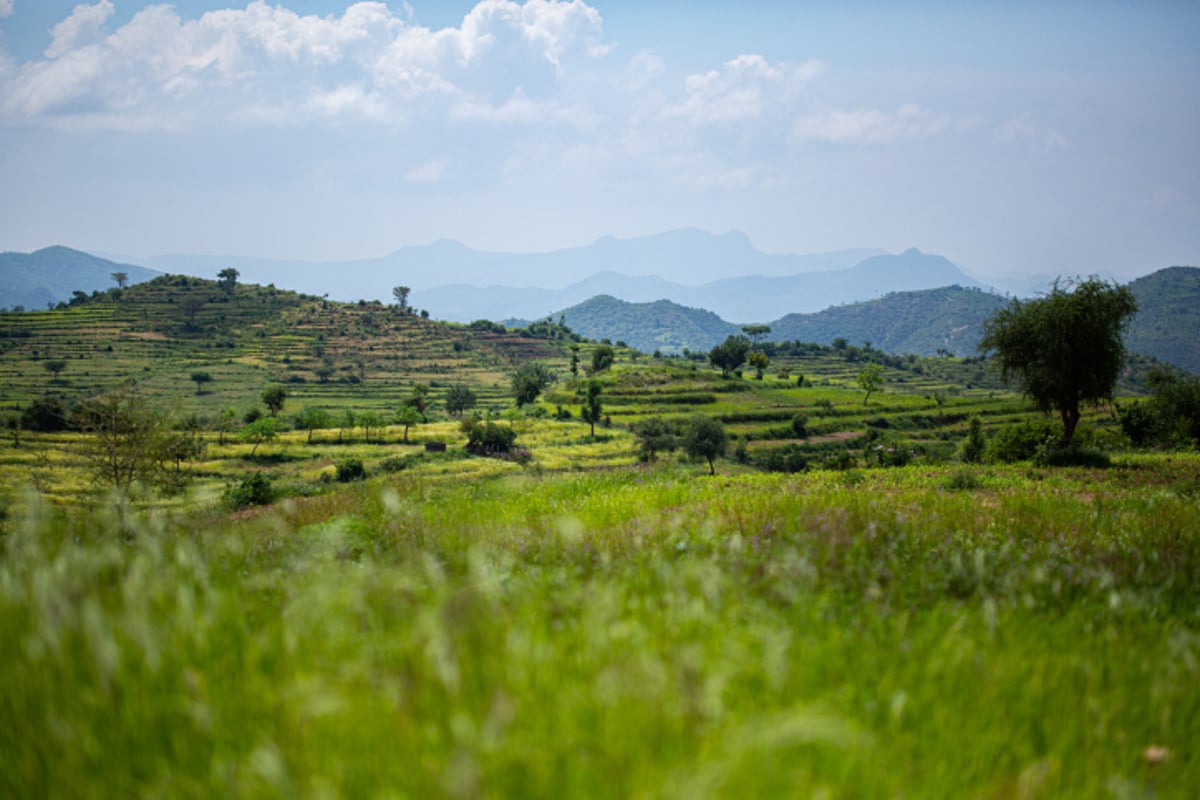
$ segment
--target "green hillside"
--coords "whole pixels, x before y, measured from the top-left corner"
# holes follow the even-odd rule
[[[665,353],[678,353],[684,350],[707,350],[730,334],[739,332],[739,327],[723,320],[712,312],[683,306],[667,300],[642,303],[626,302],[607,295],[601,295],[564,310],[561,315],[569,327],[589,338],[626,342],[630,346],[647,353],[658,351]]]
[[[1001,297],[978,289],[950,286],[937,289],[891,293],[880,299],[832,308],[813,314],[791,314],[771,324],[773,338],[828,343],[837,338],[844,338],[852,342],[869,342],[887,352],[933,355],[943,351],[962,356],[974,354],[982,333],[982,322],[1006,301]]]
[[[1149,354],[1195,373],[1200,373],[1200,267],[1171,267],[1135,280],[1128,285],[1139,302],[1139,311],[1132,323],[1126,339],[1128,347],[1132,350]]]
[[[129,286],[152,279],[161,273],[143,267],[115,262],[61,246],[53,246],[32,253],[0,252],[0,309],[23,308],[27,310],[45,309],[48,305],[70,300],[76,292],[90,293],[105,290],[115,285],[112,273],[124,273]]]

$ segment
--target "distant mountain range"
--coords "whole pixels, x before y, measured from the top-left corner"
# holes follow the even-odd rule
[[[61,246],[53,246],[31,253],[0,252],[0,308],[23,308],[27,310],[40,310],[71,298],[74,291],[91,292],[116,286],[111,274],[118,272],[126,273],[129,285],[149,280],[161,273],[140,266],[115,262]]]

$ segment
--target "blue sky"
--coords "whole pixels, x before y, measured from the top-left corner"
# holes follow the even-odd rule
[[[1185,2],[603,2],[376,2],[181,0],[167,6],[136,0],[0,0],[0,250],[30,250],[55,243],[120,254],[217,253],[326,260],[378,256],[405,245],[452,238],[481,249],[527,252],[583,244],[603,235],[636,236],[681,227],[744,231],[764,251],[806,253],[853,247],[922,248],[987,275],[1135,274],[1200,259],[1200,4]]]

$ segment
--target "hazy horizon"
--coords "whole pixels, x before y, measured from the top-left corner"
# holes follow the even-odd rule
[[[387,2],[179,0],[168,6],[141,0],[0,0],[0,250],[31,251],[53,244],[133,258],[185,254],[325,262],[369,259],[448,238],[487,253],[543,253],[587,245],[608,235],[627,240],[684,228],[742,233],[764,254],[810,254],[856,249],[937,253],[983,277],[1106,273],[1131,278],[1168,266],[1200,263],[1200,157],[1192,138],[1200,120],[1200,6],[1181,2],[1019,4],[698,2]]]

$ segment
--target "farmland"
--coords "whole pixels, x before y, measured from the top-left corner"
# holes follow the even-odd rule
[[[1193,452],[1132,449],[1110,407],[1090,409],[1078,436],[1109,457],[1109,467],[963,462],[958,455],[972,418],[987,435],[1044,421],[976,359],[890,357],[866,347],[777,346],[761,381],[751,370],[726,378],[695,358],[658,359],[615,345],[615,365],[598,374],[604,418],[593,436],[580,418],[579,383],[596,347],[547,322],[521,334],[489,325],[453,326],[380,304],[339,304],[272,289],[169,277],[57,311],[0,317],[3,402],[11,416],[48,392],[70,403],[134,378],[141,397],[185,421],[199,446],[176,466],[186,480],[166,494],[135,486],[123,496],[98,483],[87,456],[89,432],[10,429],[0,450],[0,641],[7,656],[0,702],[0,793],[6,796],[787,797],[1193,797],[1200,782],[1200,459]],[[696,413],[722,421],[732,442],[715,475],[677,450],[641,461],[633,426],[652,417],[682,423]],[[452,386],[470,386],[480,414],[515,431],[522,458],[480,458],[445,403]],[[287,389],[282,421],[317,407],[344,421],[251,442],[238,431],[268,385]],[[559,374],[535,404],[513,409],[508,381],[518,366],[534,360]],[[257,475],[271,482],[273,502],[230,509],[230,491]],[[428,413],[408,430],[394,418],[418,385],[427,387]],[[857,375],[865,362],[881,363],[884,389],[865,400]],[[1121,392],[1144,390],[1144,363],[1135,361]],[[363,479],[339,480],[349,462],[362,464]],[[229,430],[214,424],[225,408],[236,411]]]

